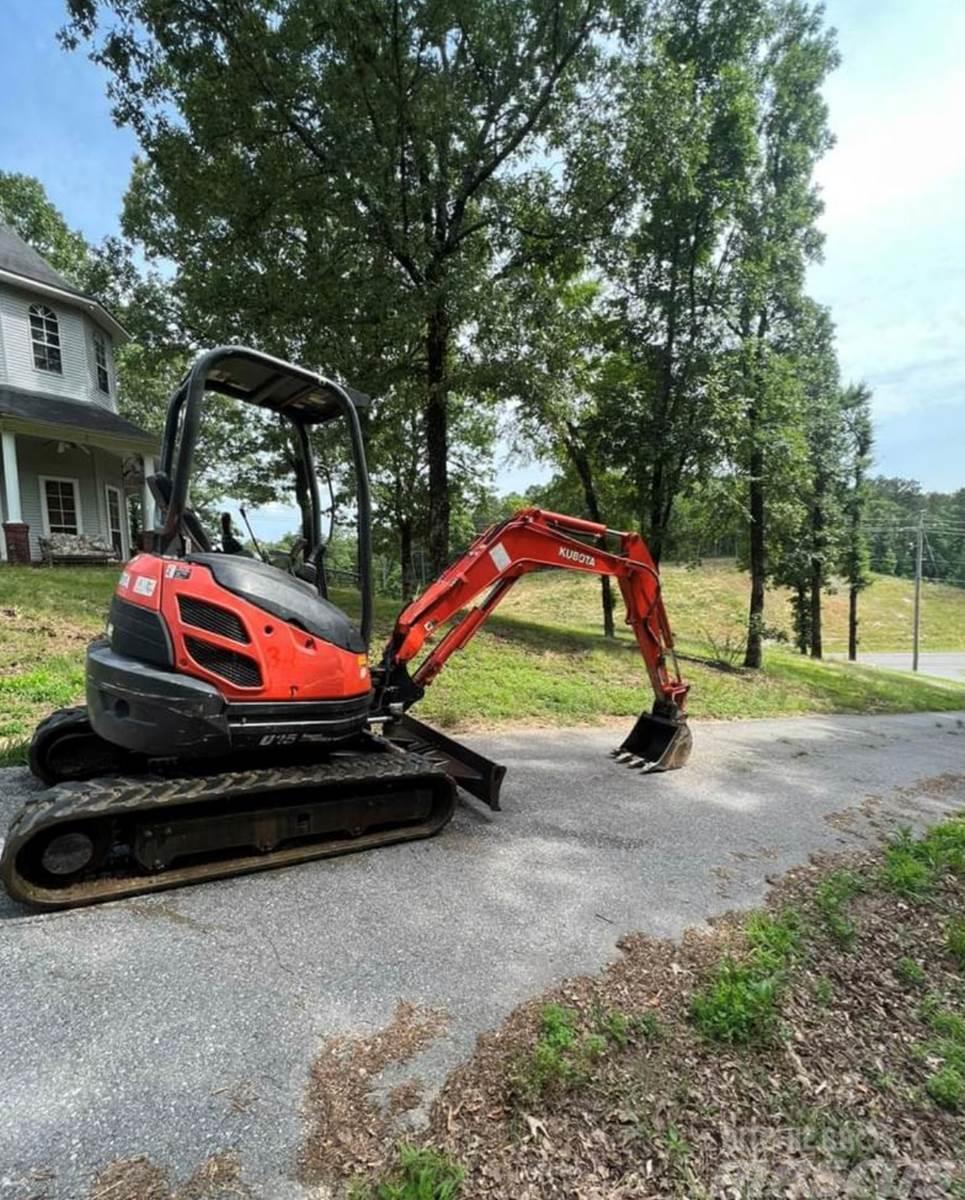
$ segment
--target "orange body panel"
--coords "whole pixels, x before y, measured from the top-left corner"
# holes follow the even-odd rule
[[[176,671],[213,683],[229,701],[244,702],[335,700],[360,696],[372,691],[368,656],[339,648],[286,622],[219,586],[206,566],[139,553],[125,566],[115,593],[120,599],[161,613],[172,639]],[[202,666],[191,655],[185,643],[186,635],[257,662],[263,684],[257,687],[242,687]],[[178,595],[200,600],[228,611],[241,622],[250,641],[245,644],[184,622],[179,612]]]

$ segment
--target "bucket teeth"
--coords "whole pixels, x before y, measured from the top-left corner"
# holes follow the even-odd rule
[[[617,749],[610,752],[615,761],[620,763],[629,769],[635,770],[639,770],[644,773],[648,772],[653,769],[656,764],[651,760],[645,759],[626,750]]]

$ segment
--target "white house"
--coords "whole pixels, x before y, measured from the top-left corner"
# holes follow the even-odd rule
[[[124,468],[125,459],[140,459],[145,476],[153,471],[154,437],[117,414],[114,349],[128,339],[124,329],[99,302],[71,287],[43,258],[8,227],[0,223],[0,477],[0,557],[16,564],[40,559],[39,537],[56,533],[93,535],[113,544],[118,558],[127,558],[132,551]]]

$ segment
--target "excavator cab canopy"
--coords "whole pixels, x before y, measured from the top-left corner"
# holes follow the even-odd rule
[[[318,373],[244,346],[223,346],[204,353],[196,361],[169,401],[163,436],[159,470],[148,482],[163,517],[155,534],[155,548],[164,555],[177,554],[185,536],[199,549],[211,551],[211,543],[188,504],[188,491],[193,470],[205,394],[214,392],[272,412],[294,429],[298,469],[309,497],[310,535],[304,555],[305,563],[317,563],[319,592],[324,596],[324,574],[322,570],[321,504],[309,429],[341,418],[346,423],[355,475],[359,580],[361,604],[360,634],[367,645],[370,637],[372,614],[370,504],[369,482],[358,412],[371,402],[366,395]]]
[[[341,396],[347,396],[356,409],[368,408],[371,399],[363,393],[291,364],[239,347],[228,347],[212,353],[225,355],[207,370],[205,390],[218,393],[271,410],[309,425],[323,424],[345,414]]]

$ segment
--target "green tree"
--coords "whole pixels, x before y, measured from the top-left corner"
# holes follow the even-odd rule
[[[739,381],[743,408],[737,454],[748,488],[750,597],[745,665],[754,668],[762,666],[764,597],[768,566],[768,519],[767,476],[774,447],[768,438],[775,424],[769,381],[775,377],[769,361],[776,345],[787,340],[802,311],[802,291],[806,266],[820,255],[821,236],[815,225],[822,206],[813,177],[814,165],[832,143],[821,86],[837,62],[833,32],[824,27],[822,7],[799,0],[779,0],[772,9],[770,25],[759,58],[757,131],[760,148],[751,186],[740,207],[736,265],[732,281],[733,326],[739,340]],[[778,406],[784,405],[784,394],[777,395]]]
[[[92,57],[109,71],[116,118],[136,130],[145,156],[127,200],[125,224],[154,253],[174,260],[187,304],[208,317],[209,328],[241,330],[276,352],[329,366],[382,393],[403,374],[420,389],[427,462],[428,537],[434,568],[441,569],[448,553],[451,494],[448,463],[451,379],[461,334],[484,305],[505,231],[533,208],[528,198],[557,188],[551,170],[534,166],[533,155],[566,124],[583,98],[580,89],[615,18],[600,0],[424,0],[406,5],[380,0],[352,6],[329,0],[162,0],[69,0],[68,43],[89,39]],[[420,355],[400,363],[395,350],[416,345]]]
[[[599,283],[582,276],[557,280],[548,272],[532,271],[517,282],[497,320],[491,315],[484,326],[489,342],[486,353],[488,373],[497,376],[502,397],[511,396],[514,403],[514,432],[539,460],[552,465],[575,484],[565,509],[597,523],[607,524],[599,483],[605,472],[609,433],[600,418],[599,397],[608,387],[602,337],[604,323],[597,303],[600,291]],[[601,576],[601,599],[604,635],[614,637],[614,599],[610,577]]]
[[[720,430],[731,422],[728,399],[720,384],[719,356],[726,329],[727,282],[736,249],[735,224],[756,156],[754,63],[766,9],[763,0],[707,5],[701,0],[666,0],[621,75],[623,103],[614,117],[623,131],[622,166],[627,185],[624,217],[601,249],[612,288],[612,349],[623,361],[622,381],[611,389],[605,414],[610,452],[623,466],[634,492],[638,523],[658,563],[663,555],[675,502],[690,483],[705,477],[721,455]]]
[[[858,646],[858,599],[860,592],[871,584],[869,551],[865,525],[869,499],[867,476],[873,445],[873,430],[870,407],[871,391],[865,384],[861,383],[843,389],[840,402],[848,443],[848,477],[843,502],[846,521],[846,537],[841,566],[849,587],[848,658],[856,662]]]

